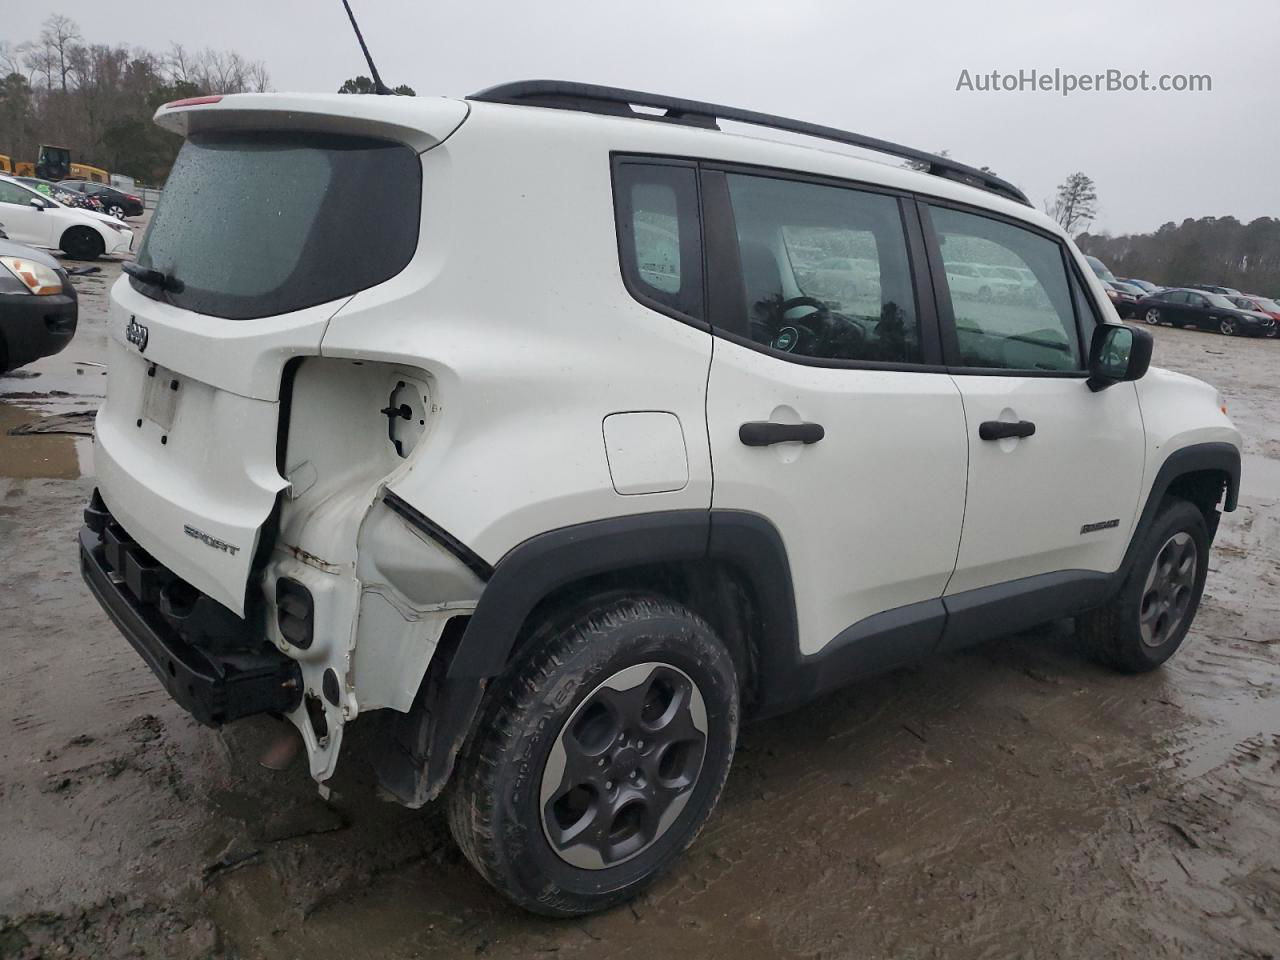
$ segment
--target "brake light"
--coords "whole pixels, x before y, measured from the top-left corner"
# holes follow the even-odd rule
[[[163,104],[164,108],[173,108],[218,103],[222,99],[222,95],[212,95],[180,99]]]

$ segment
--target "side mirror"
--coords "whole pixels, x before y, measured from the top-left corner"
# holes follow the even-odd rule
[[[29,202],[30,206],[41,212],[45,209],[45,204],[40,200],[36,198],[32,198]]]
[[[1147,330],[1123,324],[1101,324],[1095,330],[1091,344],[1088,386],[1094,393],[1119,382],[1135,381],[1143,377],[1149,368],[1153,347],[1153,338]]]

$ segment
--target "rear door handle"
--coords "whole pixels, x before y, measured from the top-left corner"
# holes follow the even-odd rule
[[[1033,436],[1037,428],[1033,422],[1023,420],[1015,422],[995,421],[985,421],[980,424],[979,433],[980,439],[987,441],[993,441],[1008,438],[1023,438]]]
[[[746,446],[764,446],[786,442],[800,442],[806,444],[813,444],[823,439],[825,432],[823,425],[808,422],[796,424],[781,423],[769,421],[757,421],[742,423],[739,430],[740,441]]]

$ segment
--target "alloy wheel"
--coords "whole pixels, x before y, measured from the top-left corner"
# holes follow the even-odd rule
[[[1145,583],[1139,606],[1139,625],[1143,643],[1150,647],[1159,647],[1165,644],[1185,620],[1191,605],[1198,569],[1198,547],[1190,534],[1184,531],[1172,535],[1157,553]]]
[[[544,835],[559,858],[576,867],[597,870],[615,866],[647,850],[670,829],[687,803],[698,780],[706,750],[708,725],[705,701],[695,682],[683,671],[666,663],[649,662],[627,667],[604,680],[584,698],[565,723],[551,749],[542,776],[539,805]]]
[[[117,219],[123,221],[125,218],[125,212],[122,206],[114,205],[107,210],[108,214]]]
[[[1158,309],[1152,308],[1145,313],[1144,319],[1147,324],[1154,325],[1158,325],[1160,322],[1160,313]]]
[[[1223,335],[1229,336],[1233,336],[1237,333],[1237,328],[1235,320],[1228,318],[1223,318],[1220,322],[1220,330]]]

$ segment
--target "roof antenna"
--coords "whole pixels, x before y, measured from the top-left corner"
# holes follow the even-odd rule
[[[384,84],[373,61],[350,6],[347,0],[342,0],[343,4],[366,60],[371,71],[374,85],[375,93],[381,95],[395,95],[393,91]]]

